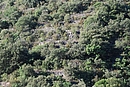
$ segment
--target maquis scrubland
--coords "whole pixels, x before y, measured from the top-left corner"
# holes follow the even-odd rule
[[[130,87],[130,0],[0,0],[0,86],[3,87]]]

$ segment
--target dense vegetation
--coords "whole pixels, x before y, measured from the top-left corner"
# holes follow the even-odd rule
[[[93,87],[130,87],[130,24],[130,4],[129,0],[0,0],[0,84],[4,83],[8,86],[15,87]]]

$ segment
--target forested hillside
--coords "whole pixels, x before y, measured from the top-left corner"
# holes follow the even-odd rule
[[[0,86],[5,87],[130,87],[130,0],[0,0]]]

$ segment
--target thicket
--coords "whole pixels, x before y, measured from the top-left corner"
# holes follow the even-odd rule
[[[93,87],[130,87],[130,58],[130,4],[129,0],[79,0],[0,0],[0,82],[9,82],[11,87]]]

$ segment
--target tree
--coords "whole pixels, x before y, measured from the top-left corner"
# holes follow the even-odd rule
[[[30,57],[28,51],[27,47],[25,47],[25,44],[20,43],[22,42],[17,43],[19,42],[12,44],[9,43],[9,41],[6,45],[2,45],[1,43],[0,48],[0,67],[1,73],[0,74],[5,73],[3,72],[8,73],[10,73],[17,69],[19,66],[26,62],[27,63],[28,62]]]
[[[95,83],[94,86],[97,87],[125,87],[124,82],[121,80],[120,79],[111,77],[111,78],[106,79],[102,79]]]
[[[8,7],[4,12],[5,19],[13,25],[15,25],[15,24],[19,18],[22,14],[22,12],[18,10],[18,8],[14,6],[15,7],[12,6],[10,7]]]
[[[25,74],[26,77],[35,76],[36,74],[32,66],[30,65],[22,65],[22,69],[24,74]]]
[[[22,31],[25,32],[30,30],[31,29],[35,29],[36,25],[37,25],[36,20],[37,19],[33,16],[27,15],[20,17],[15,25],[18,30],[18,31]]]
[[[37,7],[38,4],[39,6],[40,2],[41,1],[43,0],[21,0],[23,1],[18,1],[18,3],[22,5],[22,4],[25,5],[26,8],[30,8]]]
[[[70,87],[71,83],[63,81],[56,81],[55,83],[54,81],[53,87]]]

